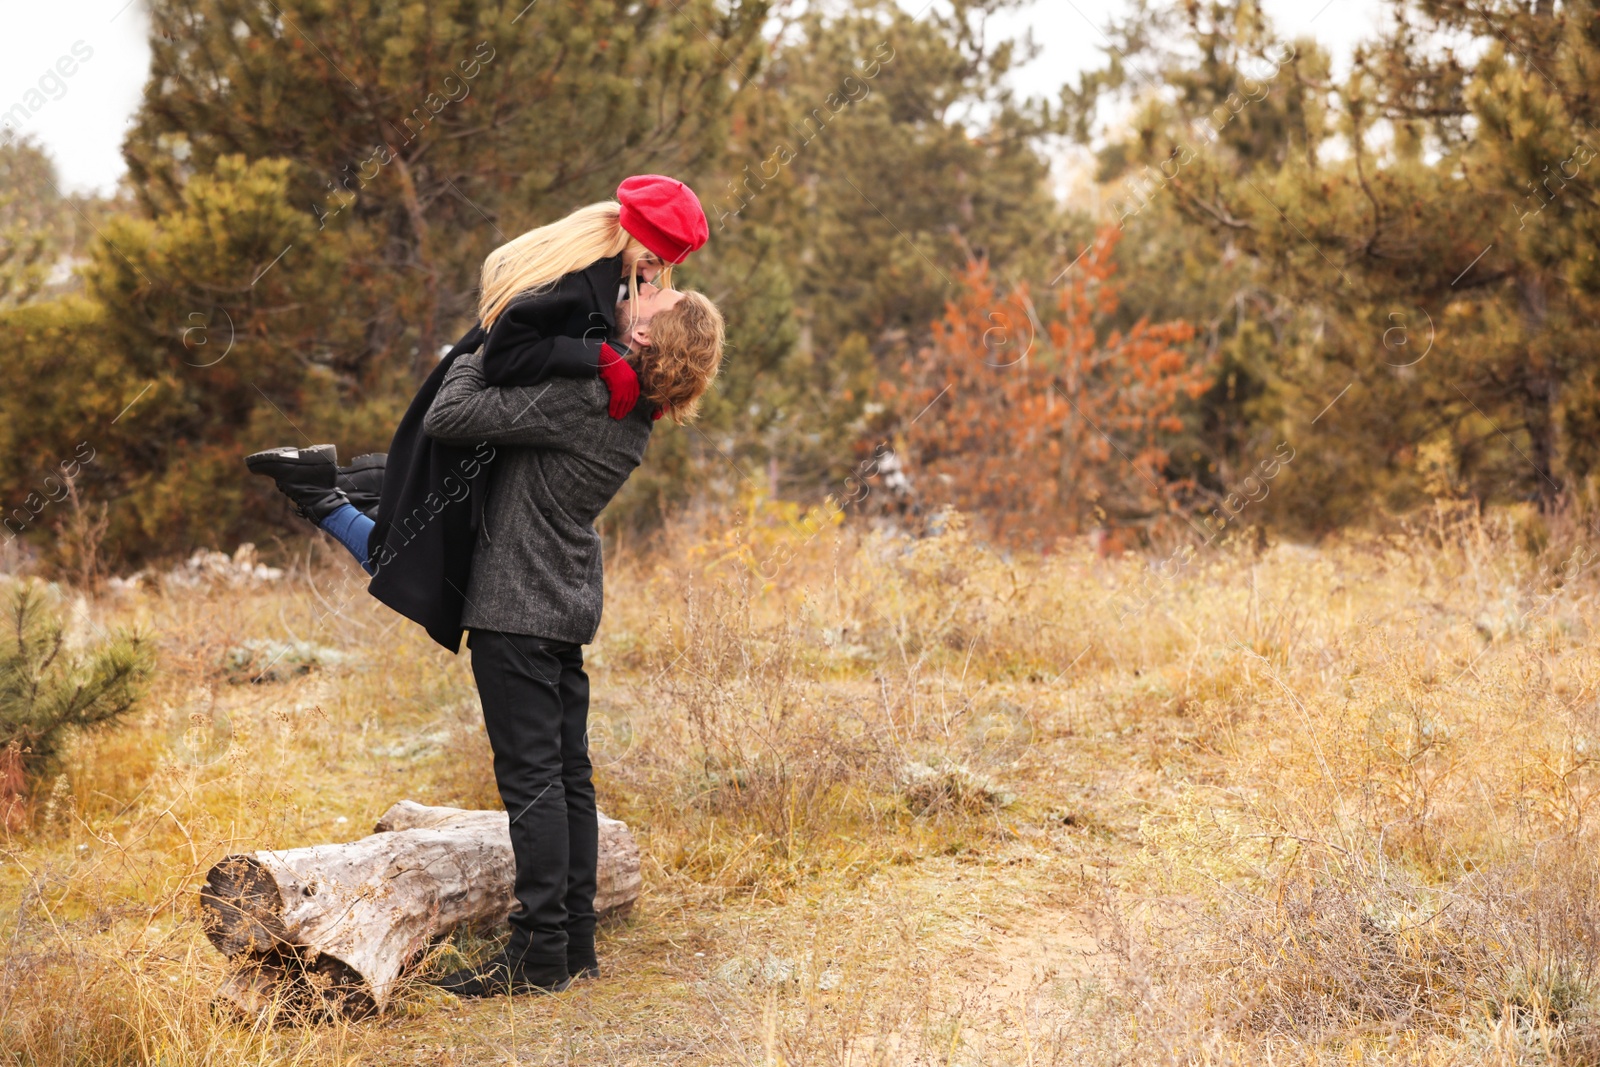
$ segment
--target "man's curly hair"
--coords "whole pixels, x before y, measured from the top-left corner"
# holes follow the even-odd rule
[[[664,414],[680,424],[692,420],[697,414],[699,403],[719,370],[724,348],[725,326],[722,314],[713,302],[699,292],[685,291],[682,299],[671,308],[654,316],[650,324],[650,346],[639,349],[639,377],[643,397],[663,410]]]

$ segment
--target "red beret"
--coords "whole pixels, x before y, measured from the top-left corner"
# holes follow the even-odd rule
[[[688,186],[678,180],[659,175],[637,175],[625,179],[618,188],[617,198],[621,205],[620,224],[632,236],[667,264],[678,264],[705,244],[710,231],[700,200]]]

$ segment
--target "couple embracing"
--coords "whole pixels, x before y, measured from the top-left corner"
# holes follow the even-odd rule
[[[485,965],[448,974],[439,984],[464,997],[562,989],[574,978],[598,976],[594,912],[598,827],[587,742],[588,682],[581,649],[597,632],[602,606],[601,541],[592,523],[640,462],[656,419],[688,421],[717,372],[723,351],[723,318],[709,298],[672,288],[672,270],[706,242],[708,229],[700,202],[685,184],[656,174],[624,180],[615,200],[602,201],[514,239],[491,253],[483,265],[477,322],[426,379],[395,433],[390,450],[338,467],[334,445],[274,449],[247,457],[249,470],[272,477],[304,517],[337,538],[372,577],[368,591],[455,653],[464,629],[494,759],[494,775],[510,821],[518,903],[506,948]]]

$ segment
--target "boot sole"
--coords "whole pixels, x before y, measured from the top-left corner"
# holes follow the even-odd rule
[[[278,450],[268,450],[248,455],[245,459],[246,467],[254,473],[267,473],[268,469],[274,466],[284,469],[307,468],[330,464],[337,468],[336,445],[320,445],[312,448],[302,449],[296,456],[289,456]]]
[[[572,979],[568,978],[560,983],[550,986],[526,983],[490,981],[468,985],[462,988],[453,988],[443,983],[436,983],[436,987],[463,998],[478,999],[501,996],[514,996],[540,994],[554,995],[567,991],[572,984]]]

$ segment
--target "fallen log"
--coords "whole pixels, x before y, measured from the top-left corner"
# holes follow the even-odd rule
[[[504,922],[514,907],[514,866],[507,813],[427,806],[402,800],[380,817],[373,834],[352,842],[228,856],[211,868],[200,894],[202,926],[213,945],[236,966],[220,992],[221,999],[253,1016],[280,1006],[360,1016],[385,1009],[404,968],[418,960],[430,945],[462,925]],[[601,815],[596,910],[601,919],[626,913],[639,895],[640,853],[624,823]]]

